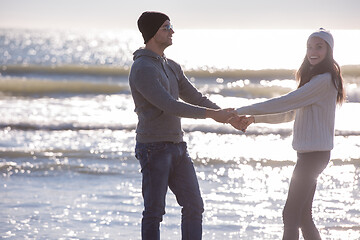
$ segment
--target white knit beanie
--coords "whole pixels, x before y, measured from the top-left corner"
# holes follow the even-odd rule
[[[332,35],[328,30],[327,32],[324,28],[320,28],[319,30],[313,33],[309,36],[308,40],[313,37],[318,37],[322,39],[326,42],[328,43],[332,50],[333,50],[334,46],[334,40]]]

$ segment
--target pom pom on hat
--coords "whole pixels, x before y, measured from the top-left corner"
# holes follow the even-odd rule
[[[142,34],[144,41],[145,44],[153,37],[161,26],[166,20],[170,20],[168,16],[163,13],[159,12],[147,11],[142,13],[137,22],[138,26],[139,29]]]
[[[322,39],[326,42],[328,43],[328,44],[331,48],[333,51],[334,45],[334,40],[332,35],[328,30],[327,32],[324,28],[320,28],[319,30],[313,33],[309,36],[308,40],[313,37],[318,37]]]

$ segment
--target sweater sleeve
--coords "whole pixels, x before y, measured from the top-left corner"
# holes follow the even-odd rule
[[[272,114],[286,112],[310,105],[318,101],[323,98],[326,92],[329,91],[329,87],[331,83],[331,77],[330,73],[324,73],[314,77],[307,83],[303,86],[285,95],[262,102],[247,106],[238,108],[236,110],[239,115],[257,115]]]
[[[275,124],[293,121],[295,119],[296,111],[294,110],[288,112],[275,114],[261,115],[254,115],[255,121],[255,123],[264,123]]]
[[[145,67],[146,66],[137,69],[133,78],[133,83],[139,93],[149,102],[166,113],[174,115],[179,117],[196,118],[205,118],[206,108],[202,107],[195,106],[177,100],[172,97],[164,87],[160,83],[158,74],[154,70],[152,66]]]

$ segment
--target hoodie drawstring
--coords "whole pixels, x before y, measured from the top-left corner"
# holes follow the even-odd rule
[[[164,65],[163,60],[166,61],[165,59],[160,59],[161,65],[165,74],[169,80],[169,77],[167,73]]]

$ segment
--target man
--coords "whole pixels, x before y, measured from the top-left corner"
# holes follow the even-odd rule
[[[134,60],[129,77],[129,82],[135,106],[135,111],[138,116],[138,123],[136,131],[136,145],[135,149],[136,157],[140,161],[142,176],[142,191],[144,202],[144,208],[142,222],[142,239],[160,239],[159,225],[165,212],[165,199],[168,186],[175,195],[178,203],[182,208],[182,220],[181,225],[182,239],[200,240],[202,236],[202,223],[203,203],[193,163],[188,154],[186,144],[183,140],[183,133],[180,120],[181,117],[192,118],[210,118],[222,123],[226,123],[236,114],[229,110],[222,110],[214,103],[200,93],[186,78],[179,64],[165,57],[164,50],[172,44],[172,36],[174,32],[168,16],[159,12],[144,12],[138,19],[138,27],[144,39],[145,47],[134,52]]]

